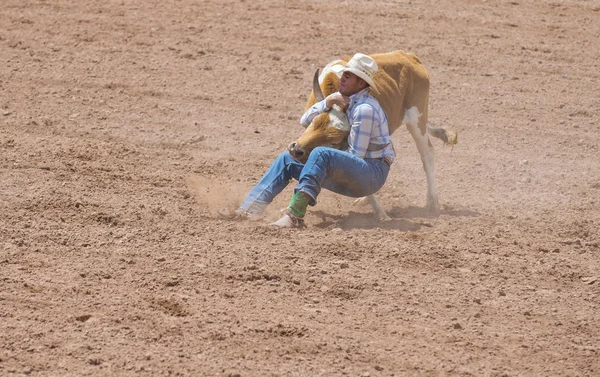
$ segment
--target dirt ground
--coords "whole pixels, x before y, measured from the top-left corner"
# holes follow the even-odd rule
[[[600,367],[600,2],[596,0],[433,1],[215,0],[3,0],[0,12],[0,376],[119,376],[599,376]],[[267,226],[288,202],[293,184],[270,206],[266,217],[254,222],[219,220],[214,211],[238,204],[277,154],[302,133],[299,122],[316,68],[342,56],[399,50],[416,52],[431,74],[430,122],[459,131],[459,144],[452,150],[436,140],[436,182],[443,213],[433,218],[424,211],[426,184],[418,153],[405,127],[394,135],[398,160],[378,198],[393,220],[377,223],[368,207],[351,206],[354,200],[323,191],[317,206],[310,209],[304,230],[279,230]]]

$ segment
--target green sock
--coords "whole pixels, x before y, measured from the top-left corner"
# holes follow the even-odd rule
[[[299,191],[292,196],[290,203],[288,207],[289,212],[294,216],[300,218],[304,218],[309,201],[308,195],[303,193]]]

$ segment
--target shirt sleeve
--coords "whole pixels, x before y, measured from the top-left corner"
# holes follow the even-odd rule
[[[369,104],[361,104],[354,108],[350,118],[354,119],[351,128],[348,140],[349,146],[347,151],[361,158],[364,158],[366,154],[368,146],[370,142],[372,132],[376,124],[377,120],[374,110]]]
[[[326,100],[321,101],[316,103],[306,111],[303,115],[300,120],[300,124],[305,127],[305,128],[309,126],[313,119],[318,115],[329,110],[326,106]]]

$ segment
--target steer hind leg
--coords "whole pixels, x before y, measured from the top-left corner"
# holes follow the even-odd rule
[[[438,215],[440,211],[438,198],[435,186],[434,175],[434,150],[429,138],[427,131],[427,110],[425,105],[423,113],[419,116],[418,121],[414,118],[407,122],[406,123],[407,127],[415,142],[421,158],[427,181],[427,209],[431,214]]]

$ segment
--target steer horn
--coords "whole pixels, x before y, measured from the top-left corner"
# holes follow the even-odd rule
[[[320,68],[317,68],[314,75],[313,80],[313,92],[315,97],[318,103],[324,99],[324,96],[320,87],[319,82],[319,78]]]

